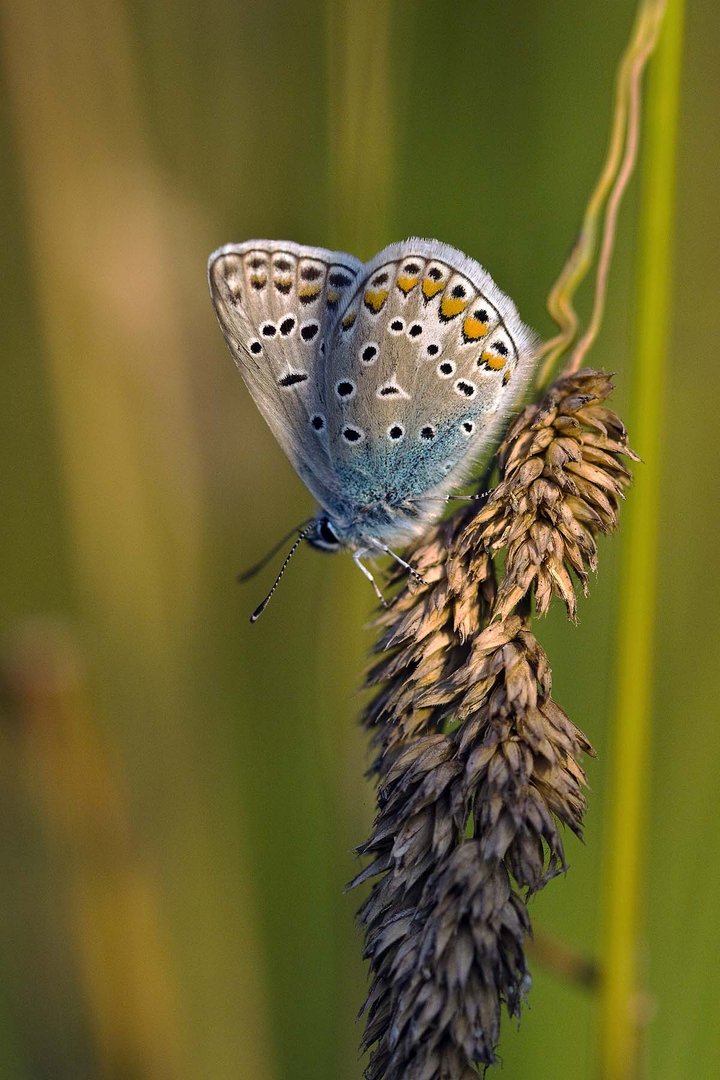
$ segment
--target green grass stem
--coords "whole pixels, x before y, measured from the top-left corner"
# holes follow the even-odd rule
[[[665,383],[665,362],[670,304],[673,214],[684,0],[670,0],[649,79],[637,265],[638,279],[634,354],[635,374],[631,426],[632,442],[642,458],[625,521],[621,595],[617,641],[618,649],[611,812],[606,843],[603,960],[600,1019],[599,1072],[603,1080],[627,1080],[641,1076],[642,1001],[639,956],[642,931],[643,878],[651,748],[652,695],[657,592],[657,574]]]

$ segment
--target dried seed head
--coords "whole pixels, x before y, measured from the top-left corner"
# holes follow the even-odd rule
[[[465,508],[458,517],[438,525],[413,555],[413,564],[427,585],[417,585],[411,577],[389,610],[381,612],[377,624],[384,630],[374,651],[383,658],[369,671],[367,686],[383,685],[365,714],[365,724],[375,731],[374,743],[379,753],[376,767],[392,748],[414,735],[437,730],[437,720],[432,709],[418,706],[422,694],[460,665],[467,654],[468,644],[488,618],[495,596],[495,578],[492,557],[486,553],[475,553],[472,558],[448,550],[459,520],[470,520],[470,513]]]
[[[379,616],[382,634],[368,683],[379,688],[364,717],[373,734],[379,808],[371,837],[359,850],[371,860],[352,884],[375,879],[360,913],[372,975],[363,1046],[371,1050],[368,1080],[426,1080],[477,1076],[476,1068],[494,1063],[502,1006],[517,1015],[529,981],[523,947],[530,927],[525,900],[565,867],[560,823],[580,836],[585,803],[581,757],[592,748],[551,697],[551,674],[547,657],[528,626],[531,601],[544,614],[554,593],[563,599],[571,618],[576,615],[573,573],[584,589],[596,561],[595,535],[616,528],[618,504],[630,477],[621,457],[633,458],[622,423],[602,404],[612,388],[608,376],[588,371],[560,379],[538,405],[528,407],[514,424],[499,452],[500,483],[484,507],[469,506],[436,527],[411,556],[427,585],[405,582],[392,607]],[[495,561],[501,554],[506,560],[498,587]]]
[[[505,616],[533,589],[537,614],[545,614],[553,593],[563,599],[570,617],[576,618],[576,599],[572,573],[586,593],[589,572],[597,568],[596,534],[611,532],[617,527],[618,504],[632,477],[622,458],[638,459],[628,444],[626,430],[615,414],[602,404],[614,388],[608,375],[588,370],[559,379],[539,404],[528,406],[513,425],[499,451],[502,479],[484,507],[475,516],[458,540],[459,557],[472,564],[477,557],[506,550],[505,574],[496,599],[495,614]]]
[[[367,1004],[366,1046],[376,1045],[367,1075],[391,1078],[420,1075],[429,1062],[459,1061],[463,1068],[494,1062],[503,1002],[511,1013],[518,1013],[527,978],[523,947],[530,926],[524,900],[566,866],[558,821],[580,834],[585,776],[577,760],[590,746],[550,697],[550,672],[545,654],[521,617],[514,616],[483,629],[474,639],[463,666],[434,688],[424,690],[420,702],[451,722],[460,716],[463,722],[448,733],[421,736],[408,740],[384,765],[375,830],[360,852],[374,859],[356,882],[380,875],[360,913],[374,978]]]
[[[485,861],[479,842],[470,839],[461,841],[430,878],[419,908],[390,924],[385,931],[386,952],[382,957],[382,978],[376,977],[376,986],[392,986],[392,995],[380,995],[372,1004],[373,1012],[366,1036],[366,1045],[380,1036],[366,1074],[367,1078],[393,1077],[477,1077],[473,1064],[493,1062],[499,1034],[500,1000],[505,1000],[509,1013],[519,1015],[521,996],[529,981],[522,944],[530,928],[526,907],[513,888],[503,864]]]

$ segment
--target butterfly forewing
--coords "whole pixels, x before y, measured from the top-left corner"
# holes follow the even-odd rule
[[[265,419],[299,475],[322,504],[327,505],[337,495],[327,447],[327,403],[324,397],[324,368],[330,336],[344,306],[344,302],[363,266],[351,255],[284,242],[252,241],[238,245],[228,244],[210,256],[208,273],[212,298],[223,333],[239,370]]]
[[[385,249],[366,267],[329,339],[324,391],[328,415],[328,442],[331,467],[342,489],[360,509],[384,498],[398,505],[407,500],[420,502],[458,485],[467,475],[468,469],[491,450],[501,424],[522,393],[532,369],[533,337],[519,318],[514,305],[479,264],[449,246],[435,241],[411,240]]]

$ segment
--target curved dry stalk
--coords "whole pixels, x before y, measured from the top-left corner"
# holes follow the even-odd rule
[[[637,160],[642,77],[649,58],[653,54],[668,0],[642,0],[631,39],[621,61],[616,82],[615,103],[611,138],[603,171],[587,205],[580,233],[567,261],[549,294],[547,308],[561,332],[541,345],[540,354],[545,359],[537,379],[537,386],[544,386],[560,356],[570,348],[578,331],[579,319],[574,307],[574,297],[591,266],[595,251],[598,226],[605,204],[607,208],[602,230],[601,252],[595,284],[593,308],[588,328],[565,371],[578,371],[599,330],[604,310],[608,274],[613,251],[619,207]]]
[[[564,370],[568,373],[578,371],[596,338],[600,328],[604,311],[608,277],[614,246],[618,214],[622,199],[637,162],[640,127],[641,99],[641,80],[648,60],[655,50],[660,26],[664,13],[666,0],[662,1],[650,14],[645,25],[644,41],[639,46],[630,66],[628,81],[629,98],[626,140],[622,163],[608,200],[595,285],[593,308],[587,329],[573,351],[572,357]]]

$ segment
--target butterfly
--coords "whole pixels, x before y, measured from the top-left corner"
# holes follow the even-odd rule
[[[319,504],[319,512],[298,531],[298,536],[269,595],[252,616],[257,618],[271,597],[292,554],[303,540],[325,551],[347,549],[383,599],[362,557],[388,553],[415,575],[413,568],[391,549],[420,535],[442,514],[445,501],[496,444],[504,422],[522,394],[533,371],[536,338],[483,266],[451,246],[435,240],[413,238],[387,247],[366,264],[349,254],[283,241],[256,240],[222,246],[209,257],[208,272],[211,296],[224,337],[251,395],[290,462]]]

